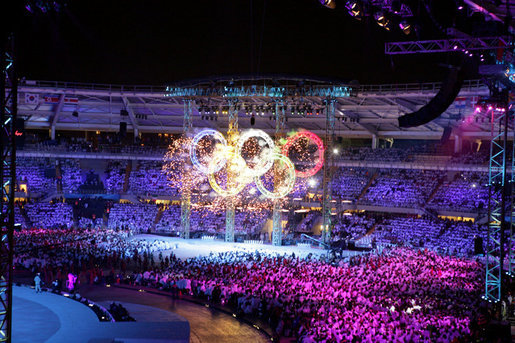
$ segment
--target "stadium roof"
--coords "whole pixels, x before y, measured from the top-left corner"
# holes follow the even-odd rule
[[[183,131],[184,100],[193,98],[170,93],[166,86],[129,86],[22,80],[19,86],[18,107],[19,115],[26,119],[26,129],[45,129],[89,131],[119,131],[119,122],[127,122],[128,131],[163,133],[179,133]],[[455,102],[437,119],[423,126],[407,129],[399,127],[397,120],[400,115],[415,111],[432,99],[439,90],[440,83],[387,84],[383,85],[340,85],[326,82],[306,80],[310,84],[322,87],[348,87],[350,95],[336,97],[336,136],[351,138],[370,138],[374,135],[384,138],[440,139],[444,128],[451,126],[454,134],[476,138],[489,138],[491,129],[486,115],[474,111],[478,98],[489,96],[489,90],[479,79],[465,82]],[[302,128],[321,134],[325,133],[325,117],[322,113],[316,114],[316,109],[323,107],[324,96],[312,96],[281,97],[282,103],[288,105],[286,129],[291,130]],[[238,112],[240,128],[259,128],[271,133],[275,131],[275,122],[266,107],[278,100],[277,96],[243,96],[238,99],[242,105]],[[221,112],[217,115],[203,113],[201,106],[212,108],[227,104],[227,98],[212,96],[196,96],[194,100],[192,116],[194,128],[216,128],[223,130],[227,128],[227,116]],[[245,110],[246,105],[255,109],[265,107],[265,113],[262,117],[260,109],[255,116],[255,125],[251,126],[250,117]],[[313,110],[311,114],[291,112],[291,107],[308,105]],[[283,80],[279,84],[299,85],[299,80]],[[200,82],[193,86],[199,87],[208,84]]]

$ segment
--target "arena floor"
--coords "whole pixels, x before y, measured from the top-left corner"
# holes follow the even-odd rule
[[[140,322],[100,322],[94,312],[84,305],[73,300],[48,292],[36,293],[34,289],[29,287],[19,287],[15,286],[13,296],[13,343],[37,343],[41,342],[58,343],[99,343],[124,342],[141,343],[145,342],[162,343],[188,343],[190,336],[190,327],[188,321],[179,315],[168,315],[168,321],[157,320],[153,317],[141,318]],[[140,314],[145,307],[139,306]]]
[[[228,243],[218,240],[209,240],[195,239],[185,240],[181,238],[163,236],[148,234],[140,234],[132,237],[131,239],[143,239],[151,241],[160,240],[168,242],[174,245],[173,249],[163,251],[166,252],[173,252],[179,258],[184,259],[201,256],[206,256],[212,253],[218,253],[230,251],[234,251],[253,252],[257,250],[264,253],[273,254],[290,255],[293,253],[297,256],[303,258],[310,254],[317,256],[327,254],[326,250],[318,247],[290,246],[273,246],[269,244]],[[352,251],[344,251],[342,256],[354,256],[360,254],[360,252]]]

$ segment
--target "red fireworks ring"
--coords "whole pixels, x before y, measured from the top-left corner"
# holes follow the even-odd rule
[[[290,137],[282,148],[282,154],[288,157],[289,151],[293,144],[299,139],[303,137],[308,139],[317,145],[319,154],[319,156],[316,162],[315,166],[310,169],[303,171],[298,171],[296,168],[296,176],[304,178],[310,177],[316,174],[322,167],[324,163],[324,154],[325,150],[324,145],[322,139],[315,134],[311,132],[307,131],[301,131]]]

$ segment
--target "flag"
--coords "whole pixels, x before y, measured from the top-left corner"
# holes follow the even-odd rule
[[[28,104],[37,104],[39,101],[39,94],[25,93],[25,103]]]

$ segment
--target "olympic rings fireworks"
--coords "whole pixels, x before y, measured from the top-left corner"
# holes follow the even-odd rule
[[[277,160],[283,163],[286,167],[287,178],[284,178],[287,180],[286,184],[278,187],[278,189],[272,192],[265,188],[262,181],[260,176],[255,176],[254,180],[257,187],[262,194],[269,198],[277,199],[282,198],[291,192],[295,184],[296,177],[295,172],[296,174],[295,168],[293,164],[289,158],[282,154],[277,153],[273,153],[271,159],[272,161]]]
[[[322,168],[324,161],[324,154],[325,150],[323,142],[317,135],[311,132],[307,131],[302,131],[297,133],[288,139],[286,143],[282,148],[282,154],[288,157],[289,150],[295,142],[299,139],[303,137],[309,139],[316,144],[318,148],[319,156],[316,162],[315,166],[310,169],[304,171],[300,171],[296,170],[297,177],[302,177],[304,178],[313,176]]]
[[[282,153],[276,152],[276,147],[272,138],[262,130],[248,130],[239,137],[235,147],[229,146],[223,134],[215,130],[207,129],[198,133],[193,139],[190,149],[190,157],[193,164],[198,170],[207,175],[211,187],[219,194],[223,196],[234,196],[243,190],[253,179],[257,187],[266,198],[278,199],[284,197],[292,191],[297,177],[309,177],[314,175],[322,168],[324,161],[324,146],[322,140],[316,135],[308,131],[302,131],[289,138],[282,148]],[[296,141],[303,137],[309,139],[318,146],[319,156],[314,167],[305,171],[298,171],[288,156],[289,150]],[[256,157],[258,161],[253,168],[249,167],[242,155],[244,145],[251,138],[260,138],[265,141],[267,147]],[[198,143],[206,136],[213,136],[224,147],[216,146],[212,157],[207,167],[200,162],[197,156]],[[271,169],[275,161],[281,162],[281,171],[284,175],[282,185],[276,186],[274,191],[269,191],[264,185],[261,177]],[[221,170],[227,162],[227,186],[224,190],[216,180],[215,173]]]
[[[223,196],[232,196],[237,194],[243,190],[250,180],[245,173],[247,167],[245,162],[241,156],[232,152],[228,152],[225,154],[216,154],[209,164],[208,175],[208,179],[211,186],[217,193]],[[223,189],[216,180],[215,175],[219,164],[222,159],[226,160],[228,164],[228,169],[227,174],[233,174],[234,176],[235,185],[231,188],[228,179],[227,182],[227,188]]]
[[[210,129],[206,129],[198,133],[193,139],[192,143],[190,147],[190,157],[193,164],[198,170],[205,174],[210,174],[209,169],[200,163],[197,157],[196,148],[201,139],[207,136],[212,136],[221,142],[224,147],[227,147],[227,142],[224,136],[218,131]],[[226,160],[219,160],[218,163],[213,170],[213,172],[217,172],[223,167],[223,163]]]
[[[238,155],[242,156],[243,147],[246,141],[251,138],[262,138],[268,146],[263,153],[260,154],[260,160],[255,167],[251,168],[247,166],[247,173],[251,176],[260,176],[264,174],[271,168],[273,164],[273,160],[272,155],[275,149],[275,145],[273,140],[268,134],[261,130],[252,129],[244,132],[240,137],[237,143],[237,151]]]

